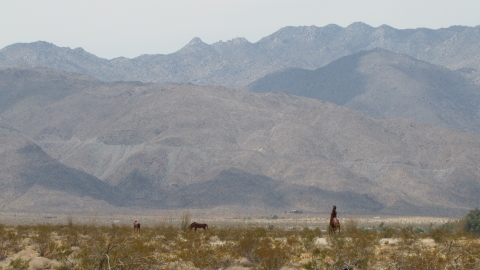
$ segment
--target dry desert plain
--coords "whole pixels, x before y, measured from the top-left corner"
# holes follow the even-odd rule
[[[0,248],[0,269],[214,269],[244,270],[251,269],[466,269],[480,269],[480,239],[476,236],[437,229],[448,223],[455,224],[459,219],[431,217],[339,216],[342,226],[342,233],[334,235],[327,234],[328,214],[296,213],[265,213],[257,216],[246,213],[229,216],[223,211],[184,210],[180,211],[139,211],[127,213],[21,213],[17,212],[1,213],[0,220],[1,243]],[[196,232],[184,229],[192,221],[210,224],[208,230]],[[142,224],[141,233],[134,233],[132,223],[136,220]]]
[[[11,212],[0,213],[0,224],[11,225],[22,225],[45,224],[59,225],[66,224],[68,219],[73,219],[73,223],[104,225],[131,225],[136,219],[145,226],[167,225],[171,225],[175,226],[179,224],[185,211],[189,212],[191,220],[219,227],[228,226],[234,226],[253,225],[264,226],[273,225],[282,228],[303,228],[308,227],[312,229],[317,228],[324,230],[327,226],[329,219],[329,213],[306,213],[274,212],[264,211],[263,213],[241,212],[237,212],[233,214],[223,210],[218,211],[192,210],[167,210],[163,211],[139,211],[124,213],[120,212],[116,213],[93,212],[87,213],[58,213],[54,212],[44,213],[33,213]],[[423,227],[433,225],[440,225],[449,222],[457,221],[459,218],[418,216],[380,216],[368,215],[370,216],[348,215],[343,216],[340,212],[338,218],[341,222],[346,220],[353,219],[363,228],[378,226],[382,223],[394,227],[399,227],[412,226]]]

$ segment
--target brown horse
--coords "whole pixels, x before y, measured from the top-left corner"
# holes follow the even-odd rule
[[[140,231],[140,223],[139,223],[136,221],[133,223],[134,233],[135,231],[139,233]]]
[[[206,224],[202,224],[194,222],[193,223],[192,222],[188,228],[191,230],[193,228],[194,228],[196,232],[197,228],[204,229],[206,232],[206,230],[208,227],[208,225]]]
[[[340,223],[337,217],[336,206],[334,205],[330,216],[329,229],[329,234],[335,234],[335,232],[337,229],[340,234]]]
[[[340,223],[336,217],[329,225],[329,234],[335,234],[335,232],[337,229],[340,234]]]

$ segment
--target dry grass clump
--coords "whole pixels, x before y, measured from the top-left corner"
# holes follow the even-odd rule
[[[250,269],[280,269],[285,266],[294,269],[480,269],[480,241],[478,236],[457,229],[458,224],[445,224],[436,228],[394,227],[383,224],[377,228],[361,228],[356,220],[344,220],[340,234],[326,235],[319,229],[306,228],[297,230],[264,226],[240,226],[216,227],[212,225],[207,231],[196,231],[187,230],[180,224],[174,227],[172,224],[149,227],[143,226],[140,233],[134,232],[132,227],[114,225],[106,226],[83,225],[70,223],[66,226],[42,225],[7,227],[0,224],[0,245],[4,269],[25,269],[32,268],[33,262],[19,255],[25,251],[25,243],[40,256],[44,257],[43,268],[60,270],[75,269],[220,269],[248,267]]]
[[[0,261],[5,259],[11,253],[15,253],[23,249],[24,247],[21,241],[22,239],[21,234],[16,231],[12,228],[7,228],[2,224],[0,224]]]

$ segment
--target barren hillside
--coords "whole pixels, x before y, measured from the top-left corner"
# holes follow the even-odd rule
[[[34,186],[40,180],[29,175],[43,175],[42,179],[53,178],[63,183],[73,180],[72,174],[56,174],[45,163],[54,160],[78,176],[85,174],[93,181],[97,179],[108,185],[95,187],[87,183],[81,191],[67,185],[60,191],[74,200],[83,196],[97,200],[96,194],[104,194],[97,207],[113,207],[117,198],[123,198],[127,205],[156,208],[187,208],[226,206],[233,209],[258,208],[315,210],[335,203],[346,212],[367,213],[453,215],[479,205],[480,173],[477,167],[480,157],[479,136],[456,132],[407,120],[376,120],[331,103],[282,94],[261,94],[218,87],[175,84],[166,85],[123,82],[109,83],[74,82],[71,87],[78,89],[62,96],[63,90],[51,86],[51,78],[60,75],[50,70],[36,69],[27,71],[37,76],[9,76],[9,85],[26,84],[34,77],[37,91],[26,92],[0,114],[0,125],[3,129],[14,130],[17,135],[38,146],[35,160],[21,155],[23,145],[2,144],[2,163],[22,169],[17,171],[2,169],[1,180],[33,181],[31,188],[17,195],[11,185],[4,191],[21,200],[4,202],[4,209],[44,209],[51,206]],[[57,98],[42,102],[52,92],[58,91]],[[5,73],[22,74],[24,69],[1,71]],[[59,190],[47,185],[41,186],[48,190]],[[108,192],[119,192],[113,198]]]

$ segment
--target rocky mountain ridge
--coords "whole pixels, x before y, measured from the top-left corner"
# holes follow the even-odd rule
[[[105,81],[134,81],[164,83],[189,83],[201,85],[218,85],[240,89],[268,74],[288,68],[317,69],[341,57],[353,54],[363,50],[382,48],[393,52],[406,54],[420,60],[429,62],[462,72],[465,77],[480,85],[480,26],[473,27],[455,26],[435,30],[423,28],[399,30],[385,25],[375,28],[363,23],[354,23],[345,28],[336,25],[291,27],[285,27],[253,44],[241,37],[224,42],[220,41],[210,45],[196,38],[177,52],[166,55],[144,55],[131,59],[122,57],[109,60],[100,58],[81,49],[60,48],[48,42],[21,43],[10,45],[0,50],[0,67],[28,66],[33,67],[47,67],[65,71],[91,75]]]

